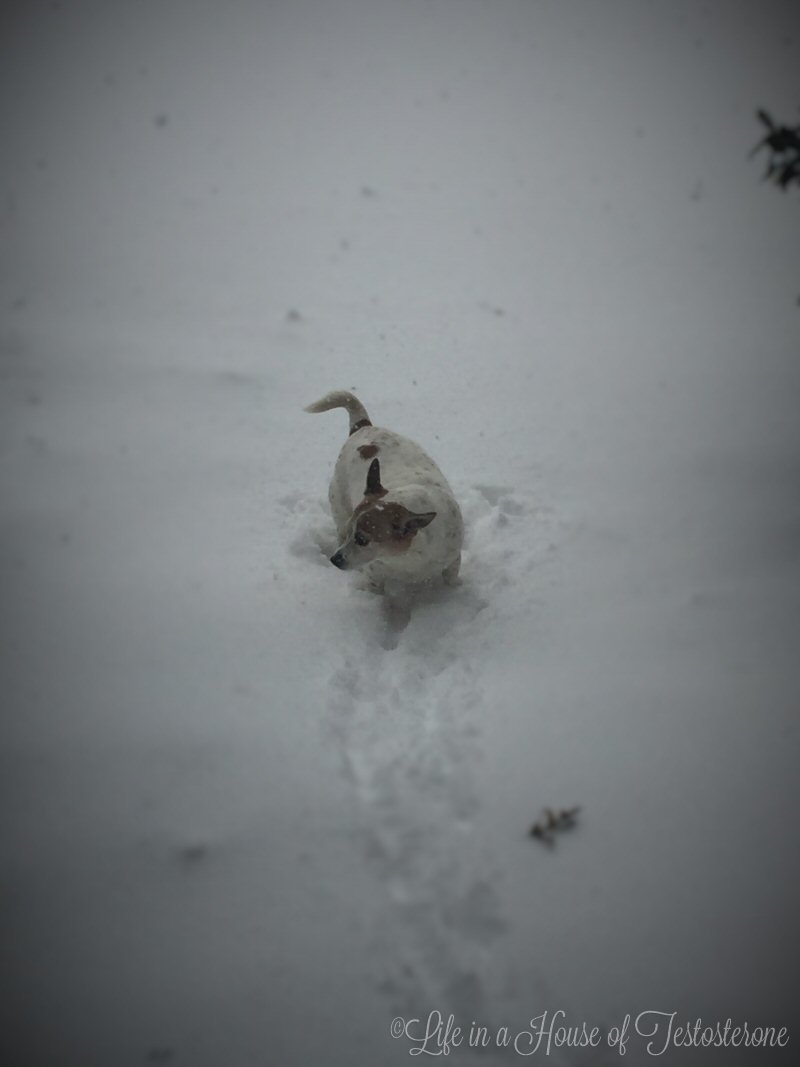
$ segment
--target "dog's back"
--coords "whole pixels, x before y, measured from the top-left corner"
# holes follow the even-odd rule
[[[380,463],[381,482],[391,493],[413,486],[442,491],[452,497],[452,491],[444,475],[436,463],[422,448],[409,438],[388,430],[370,425],[358,430],[347,439],[340,452],[336,467],[336,476],[347,497],[351,512],[364,495],[365,474],[372,459],[378,458]]]

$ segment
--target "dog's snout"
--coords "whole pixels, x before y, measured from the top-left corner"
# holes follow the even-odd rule
[[[341,551],[337,551],[330,559],[330,562],[335,566],[341,569],[345,569],[347,564],[345,559]]]

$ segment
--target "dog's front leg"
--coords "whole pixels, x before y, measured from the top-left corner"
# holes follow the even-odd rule
[[[442,575],[444,583],[452,586],[458,584],[459,580],[458,576],[461,562],[461,557],[460,554],[457,558],[443,570]]]
[[[365,566],[359,574],[358,581],[358,586],[363,589],[371,593],[378,594],[384,594],[386,580],[384,568],[374,562]]]

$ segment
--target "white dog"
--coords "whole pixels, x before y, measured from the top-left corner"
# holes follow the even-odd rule
[[[449,584],[455,584],[460,566],[463,531],[462,515],[447,481],[433,460],[415,442],[390,431],[374,427],[362,403],[350,392],[334,391],[304,409],[315,414],[343,406],[350,416],[350,435],[339,453],[328,496],[341,545],[330,559],[340,569],[364,567],[371,585],[378,589],[405,587],[442,579]]]

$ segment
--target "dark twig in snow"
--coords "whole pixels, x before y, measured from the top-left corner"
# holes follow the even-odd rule
[[[757,109],[757,117],[768,131],[749,153],[751,158],[763,148],[767,149],[770,154],[763,180],[770,181],[784,191],[792,184],[800,185],[800,125],[793,127],[776,125],[769,114],[763,109]]]
[[[581,806],[571,808],[556,810],[546,807],[539,818],[530,829],[529,835],[550,846],[555,844],[555,833],[574,827]]]

